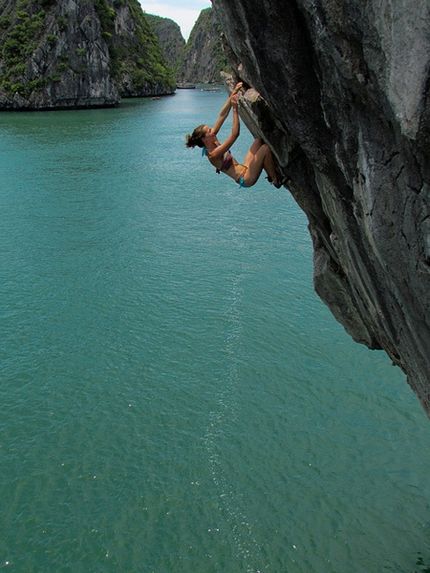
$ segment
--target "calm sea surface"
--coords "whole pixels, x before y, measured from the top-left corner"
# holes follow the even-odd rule
[[[229,177],[217,176],[198,150],[186,150],[183,138],[196,124],[214,121],[225,95],[195,90],[160,100],[130,100],[112,110],[0,115],[0,500],[0,569],[18,573],[382,573],[416,573],[430,563],[430,424],[402,375],[384,355],[354,344],[314,293],[312,286],[312,252],[305,219],[286,189],[276,191],[262,179],[252,190],[241,190]],[[244,128],[235,152],[239,159],[251,141]]]

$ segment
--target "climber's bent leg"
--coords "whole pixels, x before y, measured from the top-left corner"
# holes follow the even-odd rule
[[[263,169],[264,169],[272,181],[277,181],[277,175],[275,165],[271,151],[267,144],[261,144],[255,153],[251,154],[249,151],[245,159],[244,164],[248,168],[244,177],[244,181],[247,187],[254,185],[260,176]],[[248,158],[250,162],[247,162]]]
[[[256,138],[247,153],[244,160],[244,165],[248,165],[252,160],[257,152],[264,144],[263,140],[260,138]]]

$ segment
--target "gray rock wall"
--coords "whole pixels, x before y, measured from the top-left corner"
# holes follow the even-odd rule
[[[217,20],[215,13],[210,7],[201,11],[200,15],[193,28],[183,54],[183,60],[179,71],[178,78],[179,82],[203,83],[221,83],[220,71],[225,71],[228,66],[225,57],[222,47],[221,38],[221,29]]]
[[[156,38],[145,19],[140,5],[137,0],[62,0],[58,2],[29,0],[0,0],[0,109],[52,109],[107,106],[117,105],[121,96],[139,96],[173,93],[175,84],[172,72],[167,69]]]
[[[231,51],[230,57],[237,75],[255,89],[247,91],[241,102],[242,115],[252,131],[266,139],[277,157],[289,189],[307,215],[314,248],[314,281],[317,292],[354,339],[374,349],[382,348],[403,370],[426,410],[430,410],[430,189],[429,135],[430,3],[411,0],[393,2],[338,0],[239,0],[233,3],[226,0],[212,0]]]
[[[184,49],[186,43],[182,35],[179,25],[171,19],[159,17],[159,16],[149,14],[145,14],[145,16],[157,37],[164,57],[169,66],[176,74],[181,64]]]
[[[66,0],[46,10],[42,25],[35,31],[33,39],[28,38],[27,57],[23,51],[15,58],[25,62],[25,70],[17,80],[18,74],[11,74],[18,89],[12,91],[0,88],[0,109],[42,109],[115,105],[119,99],[118,90],[111,78],[109,50],[106,41],[102,36],[100,22],[93,3]],[[18,19],[17,23],[29,28],[41,6],[30,6],[27,10],[28,18]],[[8,2],[3,5],[2,15],[14,15],[16,2]],[[0,66],[0,73],[8,66],[3,56]],[[7,42],[7,35],[2,39]]]

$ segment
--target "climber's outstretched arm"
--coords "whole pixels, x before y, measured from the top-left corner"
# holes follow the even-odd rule
[[[230,135],[222,144],[217,146],[212,152],[208,153],[209,158],[213,160],[222,157],[230,148],[238,138],[240,133],[240,124],[238,110],[237,95],[231,95],[231,105],[233,109],[233,118],[232,129]]]
[[[216,135],[221,128],[225,120],[228,116],[231,108],[231,98],[237,94],[242,87],[242,82],[239,82],[235,87],[232,93],[226,101],[220,112],[218,117],[212,129],[213,133]]]

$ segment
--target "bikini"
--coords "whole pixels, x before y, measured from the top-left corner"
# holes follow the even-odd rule
[[[233,157],[229,149],[224,155],[222,164],[220,168],[216,168],[216,173],[219,174],[222,172],[227,173],[227,172],[233,164]],[[240,177],[235,180],[242,189],[248,187],[244,180],[244,173]],[[203,147],[202,152],[202,156],[207,156],[208,154],[206,147]],[[247,166],[244,166],[245,170],[247,170]]]

